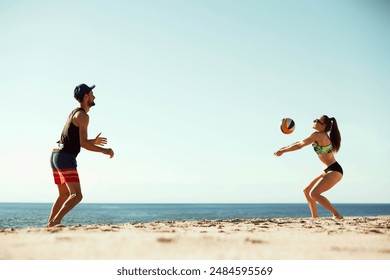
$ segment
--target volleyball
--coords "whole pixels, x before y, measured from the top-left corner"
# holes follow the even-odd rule
[[[281,131],[285,134],[289,134],[293,132],[295,128],[295,123],[292,119],[288,118],[283,118],[281,122],[280,127]]]

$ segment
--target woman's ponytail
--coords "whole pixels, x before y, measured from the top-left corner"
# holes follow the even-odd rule
[[[335,118],[334,117],[330,118],[331,123],[330,136],[334,151],[337,152],[339,151],[341,143],[341,137],[337,122]]]

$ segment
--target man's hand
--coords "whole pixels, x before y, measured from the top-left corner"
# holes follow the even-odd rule
[[[114,154],[114,151],[111,149],[105,149],[104,155],[105,154],[110,156],[110,158],[113,158]]]
[[[94,140],[93,143],[95,145],[103,146],[107,144],[107,138],[101,137],[100,138],[101,133],[99,133]]]

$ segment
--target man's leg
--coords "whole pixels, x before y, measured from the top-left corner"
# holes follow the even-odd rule
[[[60,209],[55,217],[49,222],[49,226],[51,227],[61,223],[62,218],[78,204],[82,199],[81,187],[79,182],[73,182],[69,183],[65,183],[68,190],[68,196],[66,200],[62,205],[61,209]]]
[[[48,227],[51,221],[55,218],[58,213],[69,196],[69,192],[67,187],[66,184],[58,184],[57,187],[58,187],[59,195],[57,199],[53,205],[52,208],[48,221]]]

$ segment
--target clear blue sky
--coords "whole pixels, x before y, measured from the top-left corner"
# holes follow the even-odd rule
[[[72,95],[74,87],[80,83],[95,84],[96,107],[91,108],[89,134],[91,138],[102,132],[116,153],[114,158],[82,150],[78,158],[79,170],[85,202],[217,202],[257,203],[270,202],[305,202],[302,190],[311,179],[323,170],[311,147],[277,158],[272,153],[279,148],[307,137],[311,132],[312,120],[324,114],[337,118],[342,136],[342,147],[336,157],[346,172],[343,180],[326,195],[332,202],[390,202],[389,112],[390,96],[390,1],[381,0],[265,1],[191,0],[109,1],[0,1],[0,90],[2,119],[0,133],[0,202],[53,202],[57,194],[49,164],[50,153],[59,137],[67,116],[77,104]],[[290,135],[283,135],[278,128],[282,117],[292,117],[296,123],[296,131]]]

